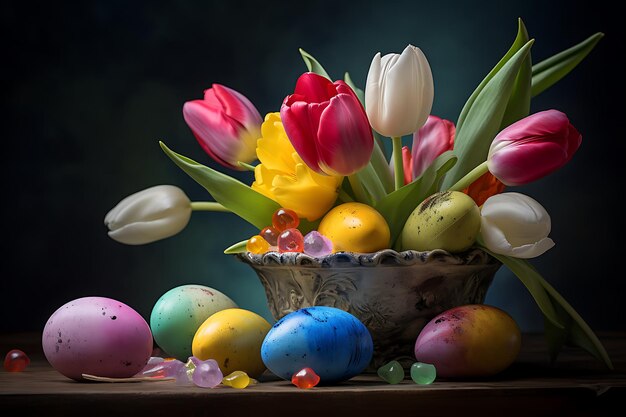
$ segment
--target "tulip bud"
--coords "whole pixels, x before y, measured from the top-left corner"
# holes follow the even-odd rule
[[[495,195],[486,200],[481,209],[481,235],[485,245],[492,252],[518,258],[531,258],[539,256],[554,246],[553,240],[547,237],[551,229],[551,219],[544,207],[532,198],[519,193],[510,192]]]
[[[411,150],[412,158],[412,172],[413,178],[417,178],[422,175],[423,171],[427,169],[438,156],[445,152],[453,149],[455,134],[455,126],[453,122],[429,114],[427,121],[418,131],[413,134],[413,141]]]
[[[213,84],[212,88],[205,90],[204,100],[195,100],[186,102],[183,107],[183,115],[186,122],[204,151],[219,163],[229,168],[239,170],[243,169],[236,163],[240,161],[247,163],[256,160],[256,141],[260,136],[261,116],[255,107],[246,97],[234,90],[218,84]]]
[[[545,176],[551,173],[564,165],[570,160],[581,144],[582,136],[569,121],[565,114],[556,110],[549,110],[536,113],[518,121],[504,129],[496,136],[491,145],[488,156],[488,170],[506,185],[512,186],[525,184]]]
[[[409,44],[401,54],[387,54],[381,58],[381,54],[377,53],[372,60],[367,78],[365,92],[365,105],[368,117],[373,128],[382,135],[390,137],[399,137],[416,132],[421,127],[425,124],[432,107],[434,91],[432,73],[428,62],[421,49]]]
[[[374,145],[373,136],[365,111],[353,90],[343,81],[332,82],[325,77],[309,72],[300,76],[293,94],[286,97],[279,113],[287,135],[296,151],[309,168],[316,172],[336,176],[346,176],[357,172],[369,162]]]
[[[125,198],[116,205],[105,217],[104,223],[109,229],[109,236],[119,242],[131,245],[137,245],[149,243],[172,236],[183,230],[189,221],[191,214],[191,202],[184,192],[177,187],[168,185],[160,185],[140,191]]]

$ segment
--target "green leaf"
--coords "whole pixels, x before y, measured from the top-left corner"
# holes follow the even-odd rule
[[[606,365],[609,369],[613,369],[612,363],[604,347],[593,331],[589,326],[569,303],[542,277],[537,273],[539,282],[546,290],[561,320],[565,325],[565,329],[555,335],[554,329],[550,329],[554,336],[558,337],[557,341],[562,343],[565,342],[584,349]],[[556,358],[556,354],[553,354],[553,358]],[[530,269],[534,269],[531,265]]]
[[[379,200],[388,194],[385,188],[375,170],[371,160],[364,168],[359,171],[356,175],[374,201],[374,202]],[[376,146],[373,148],[376,149]]]
[[[521,259],[494,253],[482,245],[480,245],[485,251],[508,267],[518,278],[528,290],[543,314],[551,323],[554,326],[559,329],[563,329],[564,327],[560,320],[544,287],[541,283],[541,276],[529,263]]]
[[[351,87],[357,96],[357,97],[363,106],[365,106],[365,100],[364,91],[356,86],[352,80],[348,72],[346,72],[344,76],[344,80],[349,87]]]
[[[440,155],[423,173],[419,178],[382,198],[374,206],[386,220],[390,228],[392,246],[399,236],[409,216],[415,208],[427,197],[436,192],[440,179],[453,167],[456,162],[457,158],[450,150]]]
[[[532,88],[531,93],[533,98],[553,85],[566,75],[580,63],[591,51],[605,34],[598,32],[580,43],[549,58],[537,64],[532,67]]]
[[[311,55],[299,47],[299,51],[309,71],[317,74],[323,76],[332,81],[331,77],[328,74],[321,64]]]
[[[470,106],[464,123],[457,129],[454,147],[454,151],[459,161],[444,179],[443,189],[447,189],[455,183],[474,168],[486,160],[491,142],[500,129],[506,107],[509,101],[516,77],[534,41],[530,40],[511,57],[484,86]]]
[[[226,249],[224,250],[224,254],[233,254],[245,252],[247,251],[246,247],[247,243],[247,239],[239,242],[232,245]]]
[[[530,111],[531,93],[532,63],[530,50],[521,65],[518,73],[500,126],[500,130],[521,119],[529,115]],[[518,19],[518,34],[512,48],[519,49],[530,40],[526,28],[521,19]]]
[[[259,229],[271,224],[272,215],[280,207],[277,203],[252,189],[247,185],[231,177],[196,162],[169,149],[163,142],[159,142],[160,146],[173,162],[209,192],[216,201]]]
[[[460,114],[456,125],[457,131],[461,128],[465,121],[468,113],[479,95],[488,83],[502,68],[528,41],[528,35],[525,27],[521,19],[518,19],[518,32],[512,46],[496,65],[479,84],[465,104]]]

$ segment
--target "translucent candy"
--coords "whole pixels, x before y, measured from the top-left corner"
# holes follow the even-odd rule
[[[311,256],[316,257],[322,257],[332,253],[333,248],[332,242],[327,238],[316,231],[310,231],[304,238],[304,253]]]
[[[222,381],[223,384],[238,389],[243,389],[250,385],[250,379],[246,372],[240,371],[235,371],[228,375],[224,377]]]
[[[217,386],[222,382],[223,376],[218,364],[215,360],[209,358],[208,360],[197,363],[193,372],[192,379],[193,383],[197,386],[205,388],[213,388]]]
[[[313,369],[306,367],[301,370],[293,375],[291,380],[292,384],[302,389],[308,389],[316,386],[319,382],[320,378]]]
[[[378,376],[390,384],[397,384],[404,380],[405,374],[404,370],[401,364],[397,361],[393,360],[378,368],[377,372]]]
[[[431,384],[436,378],[436,369],[434,365],[420,362],[415,362],[411,367],[410,374],[411,372],[411,377],[415,383],[423,385]]]
[[[260,231],[259,235],[265,239],[269,244],[271,246],[276,246],[277,244],[277,240],[280,233],[277,229],[271,226],[267,227],[266,227]]]
[[[145,367],[136,376],[162,378],[175,377],[179,371],[184,365],[181,361],[174,359],[165,359],[158,357],[151,357]]]
[[[189,357],[187,362],[180,367],[175,375],[176,379],[176,384],[184,386],[192,385],[192,377],[197,363],[201,362],[197,358]]]
[[[270,245],[263,237],[259,235],[255,235],[248,240],[246,244],[246,250],[254,254],[261,254],[265,253],[270,249]]]
[[[304,249],[304,239],[300,231],[297,229],[290,228],[282,232],[278,238],[278,248],[279,252],[302,252]]]
[[[9,372],[21,372],[30,364],[30,360],[26,354],[22,351],[18,349],[13,349],[6,354],[4,361],[4,369]]]
[[[284,208],[280,208],[273,214],[272,221],[273,227],[280,232],[284,231],[288,229],[294,229],[298,227],[300,220],[296,213],[292,210]]]

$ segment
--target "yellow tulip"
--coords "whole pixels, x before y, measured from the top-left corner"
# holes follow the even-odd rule
[[[338,189],[343,179],[343,176],[331,176],[319,174],[309,168],[297,153],[286,135],[279,112],[267,114],[261,128],[262,137],[258,139],[256,153],[260,163],[255,168],[255,180],[252,186],[254,190],[275,201],[283,207],[294,210],[300,217],[313,221],[323,216],[333,205],[337,199]]]

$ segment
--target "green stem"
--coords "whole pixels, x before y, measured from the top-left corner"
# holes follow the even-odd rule
[[[255,166],[241,161],[238,161],[237,163],[238,165],[246,170],[254,172],[255,170]]]
[[[395,185],[395,190],[400,189],[404,184],[404,173],[402,155],[402,137],[392,137],[393,151],[392,156],[394,163]]]
[[[355,201],[353,199],[344,189],[340,188],[339,191],[339,196],[338,194],[339,199],[343,202],[351,202]]]
[[[449,191],[461,191],[467,188],[474,182],[488,171],[487,160],[476,167],[468,173],[456,183],[449,188]]]
[[[371,205],[364,188],[356,174],[348,176],[349,182],[357,200],[358,201],[367,204]]]
[[[216,202],[191,202],[191,207],[193,211],[207,211],[228,212],[232,212],[221,204]]]

